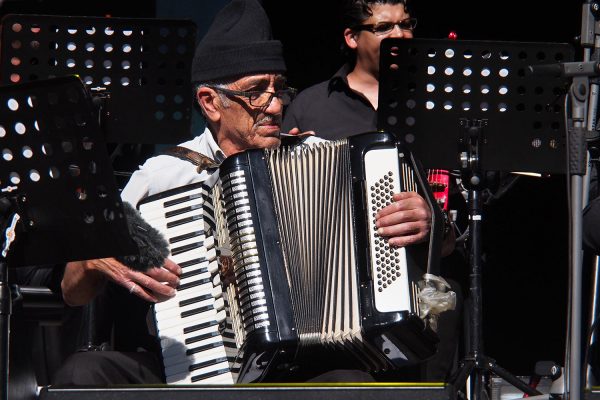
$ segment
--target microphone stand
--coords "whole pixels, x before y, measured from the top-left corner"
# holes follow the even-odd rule
[[[599,53],[600,41],[598,19],[600,19],[600,0],[586,0],[583,5],[580,43],[584,49],[583,61],[533,66],[528,68],[532,74],[559,76],[572,78],[569,94],[571,105],[571,125],[568,130],[567,146],[568,152],[568,171],[570,182],[570,259],[569,295],[570,303],[566,336],[564,393],[567,400],[580,400],[583,392],[582,377],[582,303],[583,281],[582,212],[588,201],[589,187],[589,171],[586,167],[588,163],[587,141],[597,139],[596,128],[596,120],[600,86],[598,80],[600,73]],[[594,278],[592,309],[589,325],[594,326],[595,315],[596,289],[600,283],[598,268],[598,259],[596,259],[593,272]],[[590,375],[589,370],[586,375],[589,381]]]
[[[586,146],[584,138],[585,114],[588,92],[587,77],[575,77],[571,86],[570,95],[572,102],[572,120],[573,126],[569,131],[568,143],[569,153],[569,166],[571,197],[571,259],[570,294],[571,306],[569,312],[569,319],[567,339],[567,356],[565,360],[565,367],[568,372],[565,382],[565,391],[567,400],[580,400],[582,394],[581,375],[581,329],[582,257],[582,234],[583,178],[585,174]]]
[[[582,282],[583,253],[582,246],[582,211],[588,201],[589,185],[589,173],[586,173],[587,157],[587,140],[591,140],[595,130],[598,101],[599,84],[598,51],[600,47],[600,37],[597,33],[600,14],[600,0],[585,0],[582,7],[582,19],[580,45],[584,48],[583,61],[578,68],[563,67],[561,72],[562,76],[573,76],[570,92],[572,125],[568,133],[568,153],[571,196],[570,257],[570,294],[571,305],[568,315],[567,342],[565,358],[565,370],[568,372],[565,377],[565,399],[570,400],[581,400],[583,392],[582,377],[582,300],[581,295],[583,287]],[[598,276],[598,265],[596,261],[594,276]],[[591,295],[595,297],[595,291]]]

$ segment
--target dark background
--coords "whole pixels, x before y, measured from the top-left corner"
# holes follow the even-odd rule
[[[565,333],[567,298],[567,233],[566,180],[562,175],[543,178],[521,177],[500,197],[486,205],[484,211],[484,334],[485,352],[514,374],[530,375],[535,361],[551,359],[562,363]],[[445,38],[451,30],[457,32],[459,39],[478,40],[565,42],[577,45],[576,37],[580,32],[582,3],[577,1],[554,3],[534,2],[525,7],[523,0],[449,2],[413,0],[412,11],[419,20],[416,37]],[[284,45],[290,83],[300,89],[326,79],[337,70],[342,62],[339,50],[342,40],[339,12],[340,0],[300,1],[264,0],[264,6],[272,21],[274,34]],[[197,23],[200,36],[205,32],[212,17],[228,1],[224,0],[117,0],[90,0],[79,2],[48,0],[6,0],[0,4],[0,14],[17,13],[127,17],[191,18]],[[490,188],[496,193],[515,176],[502,173]],[[452,274],[465,279],[466,271],[458,267]]]

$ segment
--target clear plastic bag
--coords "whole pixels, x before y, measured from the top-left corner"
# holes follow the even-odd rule
[[[418,282],[419,292],[418,296],[420,312],[420,317],[428,322],[433,330],[437,332],[437,325],[439,314],[448,310],[454,310],[456,306],[456,294],[451,288],[447,281],[442,277],[431,274],[423,274],[423,280]]]

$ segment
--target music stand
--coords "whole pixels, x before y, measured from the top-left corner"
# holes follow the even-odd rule
[[[2,155],[0,173],[0,194],[2,231],[0,265],[0,330],[1,340],[0,357],[2,381],[0,388],[0,399],[5,400],[8,394],[8,349],[11,306],[11,292],[7,282],[8,267],[31,266],[138,253],[137,248],[130,236],[101,133],[89,95],[77,77],[60,78],[0,87],[0,151]],[[11,223],[17,229],[10,231]]]
[[[471,312],[469,324],[470,343],[469,353],[452,379],[449,387],[454,398],[462,388],[468,376],[472,377],[473,399],[478,400],[482,397],[484,371],[493,372],[529,396],[541,394],[498,365],[482,352],[482,306],[481,283],[482,247],[481,231],[482,223],[482,207],[481,192],[484,186],[485,171],[519,171],[553,173],[566,173],[566,132],[563,103],[569,85],[565,79],[530,76],[527,71],[530,65],[573,60],[573,48],[564,44],[434,40],[430,39],[384,39],[381,44],[378,128],[393,132],[406,143],[426,167],[454,169],[460,168],[464,182],[469,189],[470,275]]]
[[[191,63],[195,47],[196,26],[192,21],[175,20],[27,15],[9,14],[2,19],[0,73],[3,84],[20,83],[77,74],[91,91],[96,94],[101,111],[101,125],[106,135],[106,141],[113,143],[142,143],[146,144],[173,143],[189,140],[192,110]],[[140,116],[149,114],[149,119]]]

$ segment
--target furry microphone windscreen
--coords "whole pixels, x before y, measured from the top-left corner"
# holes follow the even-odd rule
[[[139,249],[139,254],[115,257],[117,260],[134,270],[144,272],[153,267],[161,267],[169,254],[168,243],[159,231],[148,224],[142,217],[138,211],[133,208],[129,203],[123,202],[124,209],[130,234]]]

